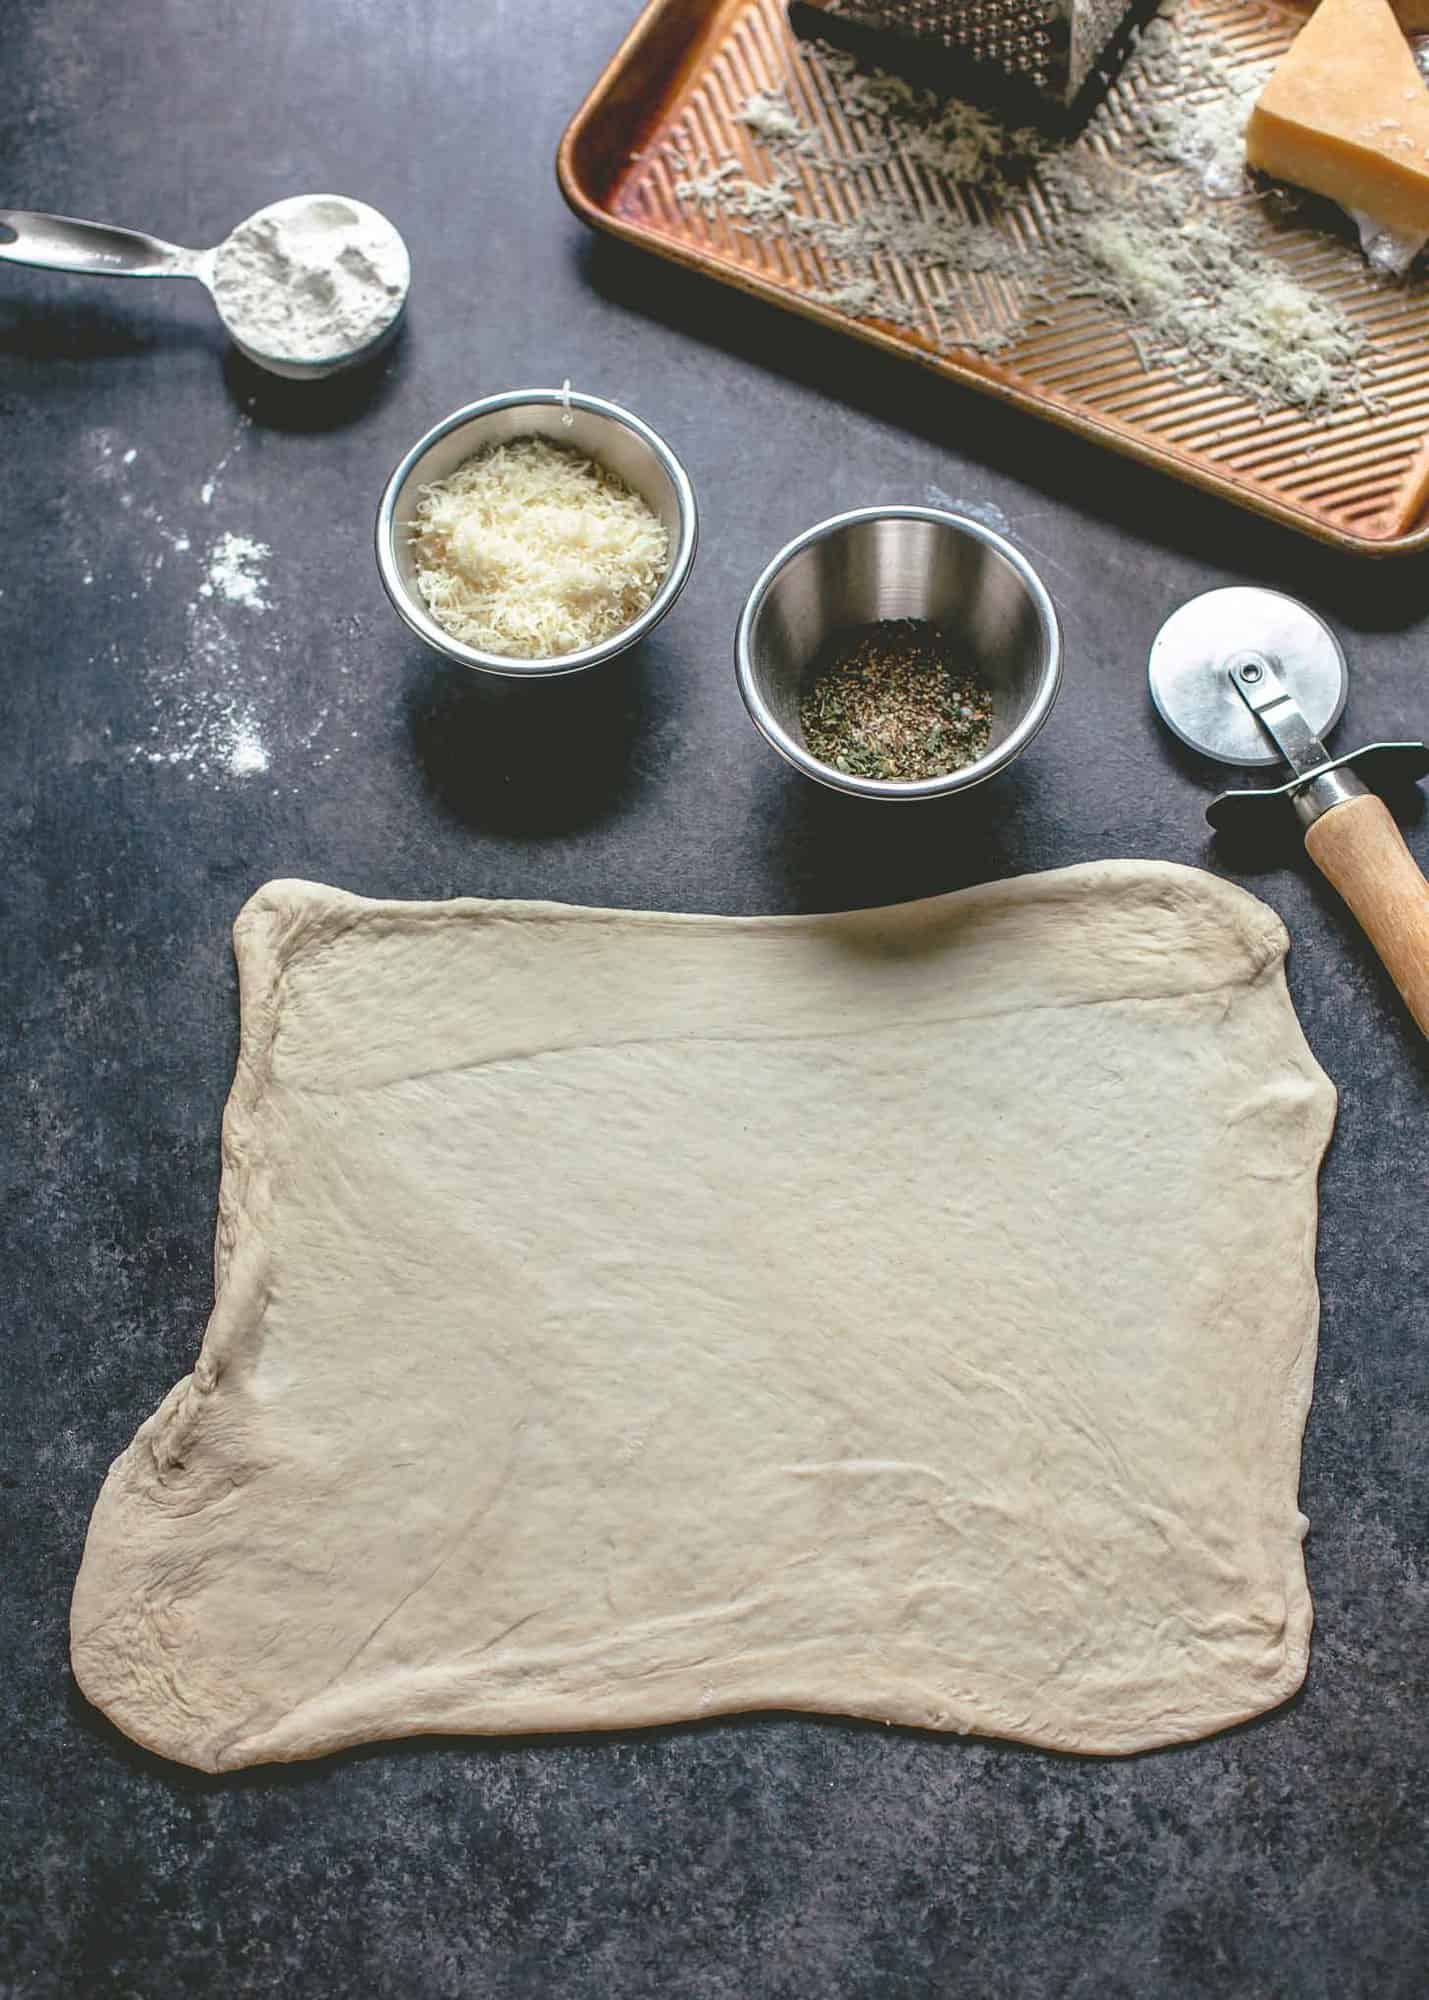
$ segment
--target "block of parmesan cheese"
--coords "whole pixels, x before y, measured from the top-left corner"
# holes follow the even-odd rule
[[[1325,196],[1406,235],[1429,236],[1429,92],[1389,0],[1321,0],[1258,98],[1247,127],[1246,154],[1251,166]]]

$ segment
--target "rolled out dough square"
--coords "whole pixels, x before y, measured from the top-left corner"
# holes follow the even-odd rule
[[[73,1665],[83,1690],[138,1742],[208,1771],[309,1756],[380,1736],[615,1727],[764,1707],[831,1711],[1107,1754],[1192,1738],[1272,1707],[1302,1682],[1311,1621],[1296,1484],[1314,1360],[1316,1179],[1335,1096],[1305,1045],[1283,983],[1284,929],[1259,902],[1206,874],[1161,864],[1105,863],[857,915],[737,921],[488,902],[393,905],[289,880],[262,889],[237,922],[243,1041],[224,1128],[215,1307],[198,1361],[111,1469],[95,1510],[72,1608]]]

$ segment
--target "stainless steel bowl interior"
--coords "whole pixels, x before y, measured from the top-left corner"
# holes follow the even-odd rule
[[[1050,597],[1029,564],[1009,543],[977,522],[936,509],[866,509],[820,524],[779,553],[754,588],[741,623],[736,647],[740,686],[754,721],[781,755],[818,781],[858,795],[906,799],[937,796],[977,784],[1009,764],[1043,724],[1056,697],[1061,671],[1061,636]],[[801,684],[813,660],[838,634],[873,622],[907,618],[936,623],[992,695],[994,716],[990,746],[981,758],[953,773],[911,784],[853,778],[815,759],[807,748],[798,716]]]
[[[693,563],[698,529],[695,496],[683,466],[660,437],[631,413],[593,396],[558,390],[530,390],[493,397],[456,412],[418,442],[394,471],[383,497],[377,521],[377,558],[382,580],[400,617],[429,644],[453,660],[511,678],[564,674],[586,668],[628,649],[660,621],[682,591]],[[664,581],[649,608],[629,626],[591,648],[550,659],[522,659],[483,653],[452,638],[428,612],[417,584],[412,537],[420,488],[447,476],[474,453],[495,444],[536,435],[578,449],[613,471],[647,502],[666,529],[671,553]]]

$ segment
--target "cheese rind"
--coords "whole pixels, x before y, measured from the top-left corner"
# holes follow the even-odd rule
[[[1254,167],[1334,200],[1347,210],[1361,210],[1392,230],[1429,236],[1429,91],[1388,0],[1322,0],[1261,93],[1246,129],[1247,160]]]

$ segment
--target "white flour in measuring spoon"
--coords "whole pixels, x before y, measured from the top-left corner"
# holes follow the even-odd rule
[[[358,201],[333,195],[303,195],[272,204],[239,225],[215,253],[211,289],[229,333],[252,360],[279,373],[313,377],[365,358],[395,332],[410,286],[410,259],[401,234],[380,212]]]

